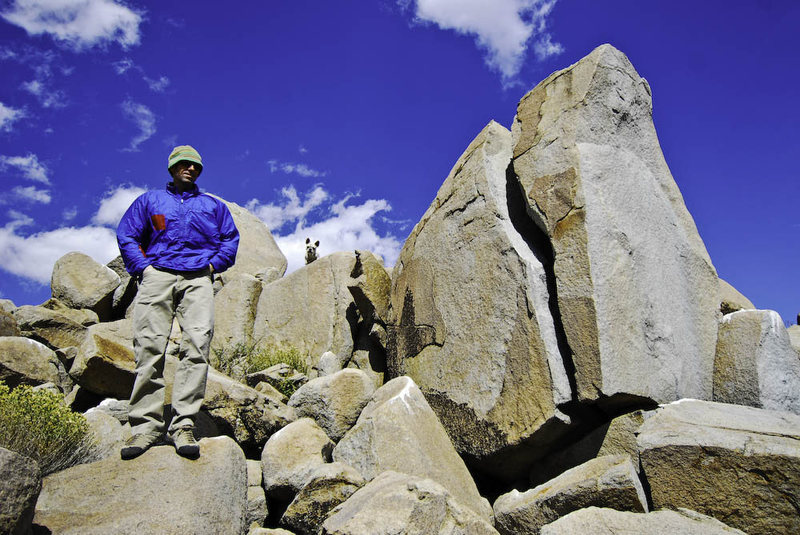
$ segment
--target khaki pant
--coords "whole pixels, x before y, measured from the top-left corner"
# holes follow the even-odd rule
[[[180,361],[175,372],[172,393],[172,418],[169,427],[170,434],[181,427],[191,427],[203,401],[208,371],[208,358],[214,323],[214,308],[211,270],[192,272],[175,272],[148,268],[145,272],[137,295],[133,316],[134,340],[133,344],[136,361],[136,376],[130,400],[129,420],[134,434],[162,435],[166,429],[163,416],[165,383],[163,375],[166,350],[173,319],[177,319],[182,331],[179,355]]]

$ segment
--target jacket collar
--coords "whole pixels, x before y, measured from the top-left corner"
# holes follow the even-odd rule
[[[183,194],[179,193],[172,182],[168,182],[166,188],[168,192],[174,195],[185,198],[187,197],[199,195],[200,191],[198,187],[195,183],[192,188],[182,193]]]

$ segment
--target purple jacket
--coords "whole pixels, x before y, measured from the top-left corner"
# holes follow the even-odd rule
[[[166,189],[149,191],[138,197],[127,210],[117,227],[117,240],[127,271],[132,274],[140,274],[148,265],[179,271],[195,271],[205,269],[212,263],[215,272],[223,272],[234,264],[239,240],[239,234],[228,208],[222,201],[203,193],[195,186],[193,190],[179,194],[170,182]]]

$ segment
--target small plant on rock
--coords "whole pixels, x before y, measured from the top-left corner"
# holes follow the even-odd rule
[[[302,374],[308,374],[308,367],[305,356],[294,346],[287,344],[265,344],[258,342],[240,343],[221,349],[215,349],[210,363],[214,368],[239,381],[244,381],[245,376],[271,367],[277,364],[285,364]],[[274,387],[289,398],[298,387],[297,382],[288,378],[284,378],[275,382],[270,381]]]
[[[94,442],[84,415],[74,412],[63,403],[63,396],[46,390],[35,390],[29,386],[19,386],[12,390],[0,380],[0,446],[31,458],[38,462],[42,476],[91,460],[94,452]]]

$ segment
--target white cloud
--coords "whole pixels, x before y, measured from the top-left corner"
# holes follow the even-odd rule
[[[5,132],[11,132],[13,123],[26,116],[24,109],[17,109],[7,106],[0,102],[0,131]]]
[[[159,77],[159,79],[155,80],[145,76],[143,78],[144,80],[152,91],[160,93],[164,92],[169,85],[170,81],[168,77],[164,76]]]
[[[373,219],[376,214],[390,211],[391,207],[388,202],[382,199],[370,199],[358,205],[347,205],[354,198],[349,195],[335,203],[331,197],[321,186],[315,186],[312,190],[305,194],[302,203],[294,187],[289,185],[281,191],[283,203],[263,205],[255,199],[250,201],[247,207],[262,219],[270,227],[281,250],[287,257],[288,265],[287,272],[292,272],[304,264],[305,242],[306,236],[320,241],[319,252],[320,256],[338,251],[346,251],[358,249],[368,250],[383,257],[387,266],[393,265],[399,255],[402,243],[397,237],[390,234],[380,236],[373,226]],[[310,220],[309,215],[323,212],[313,209],[322,207],[325,203],[329,204],[326,215],[314,221]],[[277,232],[283,225],[294,222],[293,231],[283,234]],[[279,223],[271,225],[268,220]]]
[[[50,184],[47,168],[40,162],[35,154],[30,153],[26,156],[6,156],[0,155],[0,170],[4,170],[8,167],[13,167],[22,172],[24,178],[45,184]]]
[[[37,79],[22,84],[22,89],[37,97],[41,105],[45,108],[61,108],[67,106],[67,99],[66,95],[63,91],[48,88],[45,82]]]
[[[304,154],[308,153],[308,149],[305,146],[301,145],[298,148],[299,153]]]
[[[35,186],[29,186],[25,187],[21,186],[17,186],[12,189],[12,193],[18,198],[24,200],[45,204],[49,204],[52,199],[49,191],[36,188]]]
[[[62,218],[66,221],[70,221],[74,219],[78,214],[78,210],[76,206],[72,206],[74,207],[68,208],[63,210],[62,214]]]
[[[133,71],[137,72],[152,91],[160,93],[163,93],[169,85],[170,81],[168,77],[162,75],[158,79],[154,79],[147,76],[143,68],[135,63],[129,58],[124,58],[111,64],[115,71],[119,75],[124,75],[129,71]]]
[[[121,186],[108,192],[100,202],[98,209],[92,220],[93,225],[78,227],[69,226],[29,235],[20,234],[19,229],[33,224],[34,220],[22,213],[14,210],[8,212],[11,221],[0,229],[0,268],[19,276],[44,284],[49,283],[54,263],[65,254],[72,251],[80,251],[90,256],[100,263],[106,263],[119,254],[115,231],[107,226],[116,226],[119,220],[134,198],[146,190],[134,186]],[[77,214],[77,209],[64,210],[64,218],[71,221]]]
[[[478,46],[487,52],[486,61],[490,67],[500,72],[505,80],[511,78],[518,73],[527,50],[529,40],[539,37],[535,50],[539,59],[562,52],[561,44],[553,43],[546,31],[546,20],[557,0],[494,0],[490,2],[485,0],[416,0],[416,18],[420,21],[435,23],[442,29],[475,36]],[[405,7],[411,0],[399,0],[400,5]]]
[[[285,224],[304,220],[312,210],[320,206],[330,196],[321,186],[317,186],[305,194],[305,200],[302,202],[294,186],[290,185],[281,189],[282,202],[278,204],[273,203],[267,204],[262,204],[256,199],[251,199],[245,207],[258,217],[274,232],[279,230]]]
[[[81,227],[65,227],[50,231],[25,236],[17,233],[18,228],[33,223],[30,218],[21,214],[15,214],[20,216],[0,229],[0,268],[19,276],[43,284],[49,284],[53,266],[60,257],[71,251],[79,251],[89,255],[99,262],[106,263],[119,254],[114,231],[104,227],[89,226]]]
[[[305,164],[299,163],[281,162],[277,160],[269,160],[268,163],[271,172],[281,171],[286,174],[297,174],[304,177],[323,177],[327,175],[327,172],[319,171],[311,168]]]
[[[540,37],[534,45],[534,51],[538,59],[542,61],[552,56],[558,55],[564,51],[563,46],[559,43],[553,43],[552,38],[550,34],[545,34]]]
[[[124,115],[138,127],[140,133],[132,139],[129,146],[122,150],[130,152],[137,152],[139,149],[139,145],[151,137],[156,131],[156,118],[152,111],[143,104],[136,103],[129,99],[121,104]]]
[[[124,58],[112,63],[112,66],[117,74],[120,75],[125,74],[129,70],[134,67],[134,62],[129,58]]]
[[[116,228],[122,216],[134,200],[147,190],[134,186],[120,186],[115,189],[107,192],[101,201],[98,210],[92,219],[92,223],[99,225],[104,225]]]
[[[12,4],[0,14],[6,21],[21,27],[31,35],[49,34],[76,50],[80,50],[109,42],[116,42],[124,48],[138,44],[140,39],[139,26],[142,21],[142,15],[114,0],[14,0]]]

